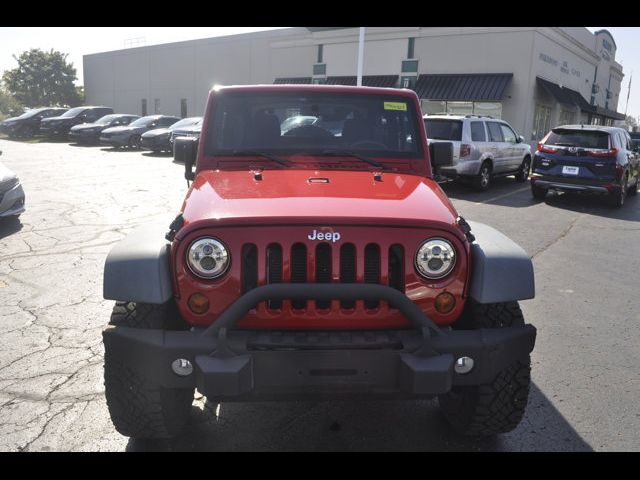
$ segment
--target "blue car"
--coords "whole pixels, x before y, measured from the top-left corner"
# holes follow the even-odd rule
[[[592,125],[567,125],[554,128],[540,142],[532,162],[531,187],[533,198],[544,199],[549,190],[598,194],[606,196],[608,203],[614,207],[621,207],[624,203],[627,194],[636,195],[639,186],[640,170],[640,156],[628,132],[622,128]]]

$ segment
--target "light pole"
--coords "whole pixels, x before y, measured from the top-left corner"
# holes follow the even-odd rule
[[[362,86],[362,79],[363,63],[364,43],[365,27],[360,27],[359,38],[358,58],[357,69],[357,86]]]

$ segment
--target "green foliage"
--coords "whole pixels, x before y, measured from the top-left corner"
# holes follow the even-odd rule
[[[78,93],[77,88],[74,84],[76,78],[76,70],[71,63],[67,63],[66,59],[68,55],[52,49],[48,52],[38,49],[32,49],[22,53],[19,57],[13,56],[19,64],[17,68],[5,71],[2,78],[7,91],[20,102],[27,107],[33,108],[45,106],[67,106],[71,107],[80,105],[83,99]]]
[[[24,110],[23,106],[11,95],[2,89],[0,89],[0,121],[6,119],[4,118],[20,115]]]

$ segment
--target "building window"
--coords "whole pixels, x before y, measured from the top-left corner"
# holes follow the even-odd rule
[[[410,59],[414,58],[415,38],[409,38],[408,41],[408,47],[407,54],[407,58]]]
[[[415,86],[417,77],[413,76],[403,76],[402,78],[401,76],[400,87],[402,88],[411,89]]]
[[[499,102],[473,102],[473,114],[477,115],[486,116],[490,116],[494,118],[501,118],[502,110],[502,104]]]
[[[160,99],[156,98],[155,100],[154,98],[154,112],[155,114],[159,114],[160,112]]]
[[[531,140],[537,141],[541,139],[549,132],[550,128],[551,112],[551,108],[541,105],[536,105],[534,113],[534,117],[533,128],[531,135]]]
[[[326,78],[314,78],[312,81],[312,82],[314,85],[323,84],[326,82]]]
[[[147,116],[147,101],[146,99],[142,99],[141,102],[141,115],[143,116]]]
[[[462,115],[473,114],[473,102],[447,102],[447,113],[455,115]]]
[[[323,63],[323,45],[318,45],[317,48],[317,63]]]
[[[447,102],[443,101],[423,100],[422,99],[421,104],[423,114],[442,114],[447,112],[446,107]]]
[[[319,75],[326,75],[326,64],[322,63],[324,64],[314,64],[313,67],[313,74],[314,76]]]
[[[411,73],[419,71],[418,70],[418,60],[403,60],[401,65],[401,69],[403,73],[408,72],[406,73]]]
[[[181,98],[181,118],[186,118],[187,116],[187,99],[183,98],[182,100]]]
[[[574,112],[567,110],[562,109],[560,115],[559,120],[559,124],[562,125],[574,124],[574,119],[575,117]]]
[[[601,125],[602,123],[601,118],[598,116],[593,116],[591,120],[591,125]]]

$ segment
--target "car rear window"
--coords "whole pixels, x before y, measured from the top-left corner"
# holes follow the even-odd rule
[[[441,140],[460,141],[462,136],[462,122],[454,120],[434,119],[426,119],[425,123],[427,138]]]
[[[609,149],[609,135],[607,132],[599,131],[573,130],[553,130],[550,134],[545,143],[545,144],[551,145],[598,149]]]

